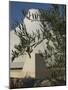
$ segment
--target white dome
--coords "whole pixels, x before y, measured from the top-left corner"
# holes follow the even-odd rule
[[[29,10],[26,16],[27,17],[32,20],[40,20],[41,14],[39,10],[40,9],[29,9]]]
[[[40,12],[38,9],[29,9],[29,10],[26,16],[23,21],[26,26],[26,29],[29,34],[30,34],[34,33],[32,32],[37,33],[37,30],[39,30],[41,34],[41,29],[44,29],[42,28],[43,26],[40,20],[41,13]]]

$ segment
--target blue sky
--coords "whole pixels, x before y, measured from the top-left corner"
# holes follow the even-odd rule
[[[9,1],[9,20],[10,26],[14,24],[18,21],[19,22],[21,22],[21,19],[25,18],[24,17],[22,13],[22,10],[27,9],[33,8],[46,9],[44,10],[48,9],[49,6],[51,6],[51,4],[42,3],[38,3],[24,2],[19,2],[13,1]],[[61,10],[60,9],[60,11],[61,11]]]
[[[28,2],[30,3],[26,2],[18,2],[10,1],[9,4],[9,14],[10,20],[10,24],[14,24],[16,21],[21,22],[21,18],[24,18],[24,16],[22,16],[22,10],[27,9],[34,8],[38,8],[47,9],[49,5],[50,4],[40,3],[42,4],[38,3],[34,3]]]

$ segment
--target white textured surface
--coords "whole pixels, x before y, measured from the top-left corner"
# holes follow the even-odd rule
[[[12,54],[12,50],[15,50],[14,46],[19,44],[20,40],[18,36],[15,34],[14,30],[13,30],[11,31],[10,32],[10,62],[11,60]]]
[[[20,39],[19,38],[15,33],[13,29],[11,32],[10,30],[10,50],[14,48],[14,45],[18,45],[20,43]]]
[[[31,57],[30,59],[28,55],[26,56],[26,60],[23,67],[23,76],[26,77],[30,77],[35,78],[35,69],[36,71],[35,62],[35,54],[33,53],[32,52]]]
[[[26,26],[27,32],[30,34],[32,34],[32,32],[36,33],[36,30],[39,30],[41,34],[41,31],[39,29],[43,29],[39,26],[41,25],[43,27],[40,21],[36,19],[36,20],[33,19],[32,14],[34,15],[37,14],[39,15],[40,13],[38,9],[30,9],[28,12],[27,17],[28,15],[28,19],[26,16],[24,19],[24,23]],[[31,15],[29,20],[29,13],[30,11],[30,15]],[[40,19],[40,17],[37,18]],[[30,21],[30,19],[31,19],[31,20]]]
[[[15,33],[14,30],[10,31],[10,69],[13,65],[13,68],[15,64],[15,67],[19,67],[20,66],[19,63],[22,63],[21,67],[22,66],[23,68],[23,64],[26,57],[24,54],[24,56],[22,55],[16,58],[15,58],[13,62],[11,60],[12,54],[12,50],[15,50],[14,46],[19,44],[20,43],[20,39],[19,38]]]

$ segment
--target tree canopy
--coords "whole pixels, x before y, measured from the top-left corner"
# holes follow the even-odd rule
[[[41,24],[42,22],[43,27],[42,34],[39,33],[39,30],[37,30],[37,34],[33,33],[32,35],[28,34],[26,28],[25,24],[22,21],[21,25],[20,22],[17,27],[19,28],[19,31],[16,30],[16,27],[15,30],[16,35],[20,38],[20,43],[19,45],[15,45],[15,47],[13,47],[17,50],[13,51],[12,49],[12,61],[17,57],[21,55],[24,55],[26,51],[28,53],[29,57],[30,58],[31,58],[31,54],[34,48],[38,45],[44,40],[46,39],[48,40],[47,44],[47,48],[48,50],[45,49],[45,51],[44,55],[42,54],[44,56],[45,60],[45,62],[51,64],[51,65],[53,64],[49,63],[49,59],[51,61],[53,58],[55,62],[54,65],[54,66],[61,67],[65,67],[65,63],[66,63],[65,59],[66,53],[66,6],[64,5],[56,5],[54,4],[46,10],[40,9],[39,10],[41,13],[41,17],[43,17],[45,21],[40,20]],[[37,36],[38,42],[35,41],[35,40]],[[49,44],[52,42],[53,45]],[[44,22],[46,21],[47,23]],[[41,37],[42,35],[42,39]]]

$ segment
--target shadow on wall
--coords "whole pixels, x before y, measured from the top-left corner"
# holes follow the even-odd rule
[[[39,54],[35,54],[35,70],[36,78],[39,79],[47,79],[48,75],[49,75],[47,69],[47,67],[45,65],[44,59],[41,53]]]

